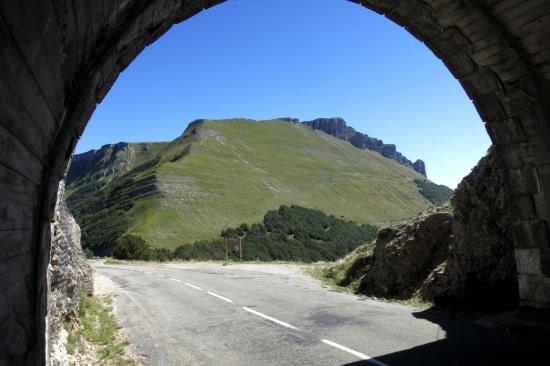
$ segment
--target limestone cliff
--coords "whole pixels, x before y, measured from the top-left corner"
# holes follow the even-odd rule
[[[90,181],[107,183],[112,179],[128,171],[157,154],[163,148],[168,144],[165,142],[152,142],[134,143],[121,142],[113,144],[107,144],[96,150],[91,150],[81,154],[76,154],[73,156],[70,168],[67,173],[66,181],[68,189],[76,180],[82,184]]]
[[[320,118],[310,121],[306,121],[300,122],[315,129],[323,131],[340,139],[348,141],[357,148],[365,150],[366,149],[374,151],[389,159],[394,160],[403,165],[410,167],[422,175],[426,176],[426,167],[424,162],[420,159],[415,161],[414,163],[399,152],[394,144],[386,144],[381,140],[367,135],[357,131],[351,127],[349,127],[344,119],[336,117],[334,118]],[[286,118],[280,118],[290,122],[297,123],[298,119]]]
[[[61,365],[67,364],[65,344],[66,340],[65,323],[75,320],[78,313],[81,290],[88,294],[92,294],[93,286],[91,270],[90,266],[86,263],[80,242],[80,230],[64,201],[64,194],[65,186],[63,181],[59,185],[58,198],[54,219],[51,228],[51,248],[48,278],[50,286],[48,308],[49,340],[49,351],[51,359],[54,364]]]

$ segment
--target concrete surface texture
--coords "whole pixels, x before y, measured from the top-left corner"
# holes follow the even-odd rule
[[[115,306],[124,332],[142,356],[145,365],[341,365],[358,363],[368,365],[472,365],[537,363],[550,355],[550,350],[544,346],[550,340],[549,336],[535,336],[509,333],[505,331],[484,329],[473,326],[468,319],[427,310],[416,310],[411,307],[375,301],[335,291],[300,273],[295,267],[282,265],[248,265],[194,264],[161,266],[149,265],[106,265],[96,262],[94,266],[98,273],[111,279],[118,287],[115,291]]]
[[[50,247],[50,227],[55,205],[57,188],[76,143],[98,102],[102,100],[120,73],[145,46],[153,42],[175,24],[223,0],[115,0],[109,1],[24,0],[0,2],[0,241],[0,347],[0,364],[45,364],[47,299],[48,289],[46,276]],[[514,209],[513,235],[518,264],[520,297],[524,306],[546,307],[550,305],[550,254],[549,233],[550,209],[550,1],[539,0],[355,0],[359,4],[382,14],[402,26],[424,43],[444,62],[472,100],[486,125],[505,173],[506,183]]]

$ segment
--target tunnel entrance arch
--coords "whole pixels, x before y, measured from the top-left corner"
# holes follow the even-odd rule
[[[121,0],[101,3],[27,0],[13,4],[0,4],[0,135],[2,142],[0,153],[2,223],[0,237],[3,247],[1,255],[0,320],[5,337],[0,341],[1,359],[24,364],[42,364],[45,360],[45,320],[48,288],[46,276],[49,254],[51,220],[55,204],[58,185],[77,140],[98,103],[103,99],[118,76],[147,45],[153,42],[172,26],[224,0]],[[513,227],[521,299],[524,306],[550,307],[550,246],[549,242],[550,198],[550,2],[534,0],[355,0],[359,5],[384,15],[404,28],[429,47],[459,81],[474,104],[485,124],[505,173],[507,187],[515,215]]]

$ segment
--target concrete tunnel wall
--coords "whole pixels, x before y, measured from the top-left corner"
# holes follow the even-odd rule
[[[83,0],[27,0],[15,1],[1,0],[0,8],[0,323],[0,365],[10,364],[29,365],[46,363],[45,341],[48,285],[46,275],[50,243],[50,228],[58,185],[74,147],[96,106],[106,94],[122,70],[149,44],[153,42],[173,25],[224,0],[107,0],[99,2]],[[380,13],[402,26],[429,47],[459,81],[475,105],[496,148],[499,159],[506,172],[506,188],[511,195],[515,216],[513,227],[521,302],[523,306],[550,307],[550,2],[545,0],[352,0],[364,7]]]

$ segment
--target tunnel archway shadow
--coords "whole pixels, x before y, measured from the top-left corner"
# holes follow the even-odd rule
[[[401,365],[507,365],[543,364],[550,359],[550,332],[543,334],[536,334],[532,332],[520,332],[502,328],[482,328],[473,324],[471,319],[437,307],[413,313],[414,318],[423,319],[438,325],[446,334],[445,338],[419,346],[393,353],[377,356],[376,360],[392,366]],[[344,366],[366,366],[376,364],[367,360],[347,364]]]

